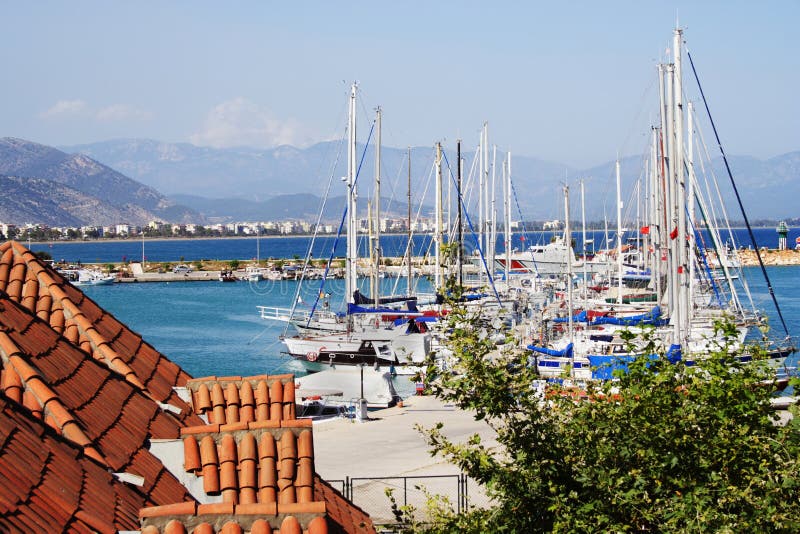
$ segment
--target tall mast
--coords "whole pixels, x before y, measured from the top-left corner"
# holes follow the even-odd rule
[[[651,278],[654,282],[654,289],[658,299],[661,299],[661,276],[660,272],[661,256],[661,235],[660,231],[661,225],[661,221],[659,205],[659,193],[660,189],[658,181],[659,174],[658,167],[658,128],[652,126],[651,131],[651,149],[650,192],[649,196],[650,204],[650,209],[649,232],[648,237],[650,248],[648,248],[651,273]]]
[[[457,281],[460,288],[463,284],[463,235],[462,212],[463,208],[462,197],[462,168],[461,145],[461,140],[458,138],[457,143],[457,221],[458,241],[457,258],[458,274]]]
[[[569,187],[565,185],[564,189],[565,215],[565,231],[568,251],[567,266],[567,300],[568,326],[569,342],[573,344],[574,340],[573,307],[573,287],[572,264],[574,258],[572,256],[571,237],[570,216]]]
[[[493,144],[492,167],[490,191],[491,207],[489,214],[489,222],[490,226],[489,231],[489,241],[488,254],[489,268],[491,273],[495,272],[496,238],[497,223],[496,222],[497,215],[496,206],[496,165],[497,147]]]
[[[508,286],[511,264],[511,251],[512,241],[511,218],[511,152],[508,152],[504,169],[504,195],[505,199],[504,214],[504,231],[505,273],[505,278]]]
[[[686,189],[684,169],[682,78],[681,50],[682,42],[682,31],[677,27],[674,31],[673,51],[674,55],[674,88],[675,150],[676,192],[676,213],[678,225],[678,236],[676,245],[678,254],[676,275],[678,282],[679,309],[682,330],[684,334],[688,327],[688,294],[686,233]]]
[[[371,297],[377,307],[380,290],[380,282],[379,273],[381,258],[380,237],[381,173],[381,150],[382,148],[381,133],[382,111],[379,105],[376,111],[376,144],[375,167],[375,176],[374,209],[373,218],[370,219],[373,230],[372,235],[373,268],[372,277],[372,293]]]
[[[622,211],[621,188],[620,163],[618,157],[615,164],[616,176],[616,189],[617,219],[617,264],[618,288],[617,303],[622,305],[623,277],[622,241]]]
[[[441,287],[442,281],[441,257],[442,237],[442,188],[442,158],[441,143],[436,142],[436,173],[435,196],[435,233],[434,237],[435,253],[434,284],[437,289]]]
[[[348,212],[346,266],[346,302],[354,303],[354,293],[357,288],[357,241],[356,194],[356,96],[357,84],[352,84],[349,106],[349,139],[348,162],[347,191],[348,195],[347,204]]]
[[[412,277],[413,271],[412,266],[413,250],[413,246],[411,222],[411,148],[409,145],[408,150],[408,169],[407,192],[408,225],[408,269],[407,290],[407,294],[411,295]]]
[[[581,205],[581,215],[582,237],[582,248],[583,252],[582,255],[583,277],[583,298],[585,302],[587,298],[587,288],[588,284],[587,277],[587,266],[586,261],[587,257],[586,244],[586,228],[585,205],[585,182],[582,178],[580,181]]]
[[[688,278],[688,315],[692,315],[695,277],[695,262],[693,256],[695,249],[695,236],[692,228],[695,218],[695,212],[694,187],[695,177],[693,149],[694,108],[692,102],[688,102],[687,111],[687,165],[689,174],[688,178],[687,205],[689,224],[686,240],[689,251],[688,253],[689,259],[688,265],[689,269]],[[691,328],[690,320],[686,325]]]
[[[682,322],[681,313],[681,307],[678,302],[679,298],[677,274],[679,262],[677,245],[679,239],[677,234],[679,213],[677,213],[676,168],[679,164],[676,154],[675,131],[674,82],[674,64],[666,64],[667,112],[666,132],[668,163],[667,196],[668,200],[667,209],[668,216],[669,246],[668,266],[669,272],[667,278],[670,291],[670,305],[671,323],[673,327],[673,343],[680,343]]]

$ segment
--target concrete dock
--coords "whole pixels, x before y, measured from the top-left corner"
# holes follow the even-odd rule
[[[431,396],[414,396],[404,399],[404,407],[396,407],[370,412],[370,419],[362,422],[342,418],[314,424],[315,469],[323,478],[339,480],[347,477],[419,476],[459,474],[460,469],[439,457],[431,457],[428,446],[423,436],[415,427],[432,428],[439,422],[444,423],[443,433],[452,440],[463,443],[474,434],[478,433],[488,446],[496,444],[494,433],[484,421],[476,421],[473,412],[464,411]]]

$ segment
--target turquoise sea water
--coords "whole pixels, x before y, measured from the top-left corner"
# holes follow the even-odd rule
[[[280,353],[284,348],[278,339],[283,329],[282,324],[266,321],[259,317],[257,306],[291,306],[298,282],[221,283],[215,282],[140,283],[85,287],[85,293],[135,331],[142,335],[144,339],[196,377],[211,375],[224,376],[287,372],[302,373],[302,368]],[[790,333],[795,337],[800,336],[800,267],[770,267],[768,271]],[[746,268],[746,273],[756,305],[767,312],[776,337],[783,331],[758,268]],[[340,302],[343,291],[343,280],[333,280],[326,283],[325,292],[331,294],[331,303]],[[318,291],[319,280],[305,283],[301,297],[305,305],[310,305]],[[393,279],[383,279],[387,294]]]
[[[299,283],[294,281],[263,281],[253,284],[247,282],[227,283],[207,282],[143,283],[115,284],[107,286],[88,286],[82,288],[86,295],[142,336],[149,343],[194,376],[248,376],[267,373],[293,372],[303,374],[303,368],[280,352],[285,348],[278,338],[283,331],[283,323],[261,319],[257,309],[258,305],[291,307]],[[329,295],[331,304],[342,301],[344,280],[331,280],[326,282],[324,291]],[[319,281],[305,282],[301,294],[302,306],[311,307],[318,292]],[[383,279],[384,292],[389,293],[393,279]],[[405,284],[402,278],[398,292],[404,292]]]

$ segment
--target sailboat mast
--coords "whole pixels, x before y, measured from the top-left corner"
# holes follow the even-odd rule
[[[348,162],[347,191],[348,195],[347,204],[348,213],[346,265],[346,301],[354,304],[354,293],[357,288],[357,241],[356,236],[357,230],[356,207],[356,102],[357,84],[352,84],[349,106],[349,139]]]
[[[370,221],[373,229],[372,234],[373,269],[372,276],[372,291],[371,297],[377,307],[380,290],[379,286],[380,282],[379,274],[381,258],[380,237],[381,214],[380,210],[381,198],[381,136],[382,110],[379,105],[376,110],[376,144],[375,167],[375,188],[373,206],[374,214]]]
[[[618,157],[615,164],[616,176],[616,184],[617,224],[617,265],[618,287],[617,303],[622,305],[623,279],[622,237],[622,211],[621,188],[620,163]]]
[[[492,166],[491,183],[490,188],[491,202],[490,217],[489,221],[490,225],[489,239],[490,243],[488,249],[488,259],[490,272],[494,274],[495,268],[496,242],[497,223],[496,198],[496,163],[497,149],[496,145],[493,145]]]
[[[658,193],[660,190],[658,179],[659,175],[658,168],[658,128],[652,126],[651,131],[651,146],[650,193],[649,197],[650,201],[650,206],[649,233],[647,236],[649,242],[649,246],[647,250],[649,254],[651,277],[654,282],[654,289],[658,299],[661,299],[661,274],[660,269],[661,259],[661,232],[660,234],[661,222]]]
[[[511,152],[508,152],[504,169],[504,199],[505,203],[504,208],[504,229],[505,273],[505,278],[508,286],[511,266],[511,251],[512,241],[511,218]]]
[[[686,237],[689,257],[688,268],[689,266],[688,281],[688,311],[689,319],[687,323],[688,329],[686,333],[687,337],[691,328],[691,318],[693,307],[693,301],[695,278],[695,262],[693,256],[695,249],[695,235],[693,230],[693,226],[695,218],[695,196],[694,189],[695,181],[694,158],[694,151],[693,147],[694,141],[693,133],[694,125],[694,109],[693,104],[690,100],[687,104],[687,165],[689,174],[688,178],[687,199],[688,222],[689,226]]]
[[[676,154],[675,132],[674,83],[674,64],[667,64],[666,69],[667,107],[667,129],[666,133],[668,161],[668,179],[666,180],[668,196],[668,209],[669,250],[668,265],[669,273],[667,277],[671,297],[670,306],[671,325],[673,326],[673,343],[679,343],[681,328],[681,307],[679,303],[679,295],[677,273],[679,263],[677,242],[678,238],[677,188],[676,179],[677,175],[676,168],[679,164]]]
[[[407,192],[408,226],[408,268],[407,291],[409,295],[411,294],[412,276],[413,271],[412,266],[413,250],[413,246],[411,222],[411,147],[408,147],[408,169]]]
[[[566,282],[567,288],[568,328],[569,342],[573,344],[574,340],[573,307],[573,283],[572,264],[574,259],[572,253],[571,241],[570,212],[569,191],[569,187],[565,186],[563,190],[564,194],[565,210],[565,235],[567,243],[568,256],[567,257],[567,277]]]
[[[580,181],[581,207],[582,244],[583,288],[583,298],[585,303],[587,297],[587,288],[588,284],[587,275],[587,264],[586,235],[585,199],[585,182],[582,178]]]
[[[678,257],[676,275],[678,280],[679,314],[681,321],[681,332],[685,333],[688,328],[688,295],[687,264],[688,260],[686,234],[686,188],[684,168],[683,123],[682,76],[682,54],[681,50],[682,42],[682,30],[677,27],[674,31],[673,51],[674,55],[674,105],[675,133],[676,211],[678,232],[677,247]]]
[[[457,141],[457,219],[458,244],[457,255],[458,276],[457,280],[459,288],[463,286],[463,235],[462,212],[463,208],[462,197],[462,168],[461,141],[459,138]]]
[[[435,232],[434,239],[435,251],[434,284],[437,289],[441,287],[442,281],[441,257],[442,237],[442,221],[443,217],[442,194],[442,158],[441,143],[436,142],[436,173],[435,196]]]

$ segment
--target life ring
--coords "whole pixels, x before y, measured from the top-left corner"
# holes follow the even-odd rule
[[[317,353],[313,351],[310,351],[306,353],[306,359],[311,362],[312,362],[316,361],[318,357]]]

